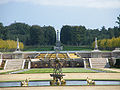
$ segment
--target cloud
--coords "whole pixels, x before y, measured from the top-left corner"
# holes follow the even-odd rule
[[[78,7],[93,8],[120,8],[120,0],[0,0],[0,4],[3,4],[11,2],[21,2],[32,3],[40,5],[51,6],[63,6],[74,7]]]

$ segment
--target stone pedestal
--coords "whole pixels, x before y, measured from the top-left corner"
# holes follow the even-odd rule
[[[17,59],[23,59],[24,57],[24,56],[23,52],[19,51],[12,52],[14,53],[14,58]]]
[[[120,48],[114,48],[116,49],[112,51],[112,57],[116,58],[120,58]]]
[[[95,47],[93,51],[91,53],[91,58],[102,58],[102,54],[100,50],[98,48],[97,41],[97,37],[95,37]]]
[[[102,52],[99,50],[93,50],[91,53],[91,58],[102,58]]]
[[[63,46],[61,46],[60,38],[60,34],[59,30],[57,30],[56,37],[56,46],[54,46],[54,50],[56,51],[60,51],[63,50]]]
[[[57,47],[58,46],[54,46],[54,50],[60,50],[58,51],[63,50],[63,46]]]
[[[54,78],[52,79],[54,80],[50,81],[50,85],[53,86],[55,85],[60,86],[60,85],[63,86],[67,83],[66,82],[63,78],[63,76],[66,76],[63,74],[51,74],[49,75]]]

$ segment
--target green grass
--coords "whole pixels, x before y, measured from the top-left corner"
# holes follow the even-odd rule
[[[90,70],[83,68],[62,68],[62,72],[65,73],[98,73],[98,72]],[[18,74],[25,74],[38,73],[53,73],[53,68],[40,68],[38,69],[31,69],[27,71],[21,72]],[[105,71],[107,73],[119,73],[119,72],[107,70],[98,69],[92,68],[94,70]]]
[[[24,51],[52,51],[53,50],[53,46],[25,46],[24,49]]]
[[[65,73],[98,73],[98,72],[90,70],[88,70],[84,68],[62,68],[62,72]],[[21,72],[18,74],[26,74],[39,73],[53,73],[53,68],[38,68],[40,69],[36,68],[38,69],[31,69],[27,71]],[[94,70],[105,71],[107,73],[120,73],[120,72],[113,71],[100,69],[92,68]],[[10,71],[1,73],[0,74],[9,74],[9,73],[14,71]],[[13,70],[16,71],[20,71],[18,70]]]
[[[84,50],[87,51],[85,50],[90,51],[92,50],[91,47],[87,46],[63,46],[63,51],[73,51]]]
[[[2,66],[1,68],[0,66],[0,70],[3,70]]]
[[[54,46],[56,45],[44,45],[46,46],[42,45],[41,46],[35,45],[37,46],[24,46],[24,49],[21,51],[54,51]],[[67,45],[63,45],[63,50],[61,51],[91,51],[94,49],[90,46],[83,45],[81,46],[73,46]],[[12,52],[13,51],[15,50],[9,51],[11,50],[6,50],[6,52],[4,51],[2,52],[8,54]],[[111,50],[101,50],[107,52]]]
[[[95,73],[95,71],[88,70],[83,68],[63,68],[62,71],[64,73]],[[37,73],[53,73],[53,69],[51,68],[42,68],[38,69],[31,69],[27,71],[22,72],[19,74],[24,74]]]
[[[64,68],[62,69],[63,73],[95,73],[95,71],[88,70],[83,68]]]
[[[24,47],[24,51],[52,51],[55,49],[53,47],[56,45],[47,45],[45,46],[41,45],[43,46],[39,46],[35,45],[37,46],[26,46]],[[63,50],[61,51],[91,51],[94,49],[90,46],[83,45],[81,46],[73,46],[67,45],[63,45]],[[101,50],[107,52],[111,50]]]
[[[24,47],[24,51],[50,51],[54,50],[53,46],[54,47],[54,45],[52,46],[26,46]],[[92,50],[91,47],[87,46],[65,46],[67,45],[63,46],[63,51],[73,51],[84,50],[88,50],[88,51]]]

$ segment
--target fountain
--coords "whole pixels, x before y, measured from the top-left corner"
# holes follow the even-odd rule
[[[56,58],[53,65],[53,74],[50,74],[50,76],[54,78],[52,79],[54,80],[50,81],[50,85],[54,86],[52,85],[59,85],[57,86],[61,85],[65,85],[66,83],[66,82],[63,78],[63,76],[65,76],[62,72],[62,64],[59,58],[58,57],[58,53],[56,53]]]
[[[25,79],[27,80],[21,81],[21,86],[28,86],[29,80],[30,79]]]
[[[63,76],[65,76],[62,72],[62,63],[60,58],[58,58],[58,54],[60,51],[61,49],[62,51],[62,47],[60,43],[60,37],[59,32],[57,29],[57,33],[56,38],[57,36],[56,41],[56,45],[54,49],[55,49],[56,58],[55,59],[53,63],[53,74],[50,74],[50,76],[54,78],[52,79],[54,80],[50,81],[50,85],[54,86],[52,85],[59,85],[57,86],[61,85],[65,85],[66,83],[66,82],[63,78]]]
[[[87,85],[95,85],[95,81],[94,81],[91,79],[87,77],[87,81],[86,79],[87,83]]]
[[[120,80],[95,80],[95,85],[100,86],[102,85],[107,86],[111,86],[112,85],[113,86],[118,85],[116,86],[120,85]],[[86,80],[66,80],[66,86],[83,86],[83,85],[87,86],[88,85]],[[0,88],[3,87],[22,87],[20,86],[26,87],[24,86],[23,84],[22,86],[20,81],[16,82],[15,81],[11,81],[9,82],[0,82]],[[49,81],[44,80],[42,81],[30,81],[28,82],[28,86],[25,86],[27,87],[36,86],[50,86],[50,81],[48,80]],[[89,85],[91,85],[90,83]]]

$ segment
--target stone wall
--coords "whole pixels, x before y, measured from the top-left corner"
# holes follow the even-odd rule
[[[24,53],[24,59],[27,59],[29,57],[33,59],[37,54],[40,54],[38,53]]]
[[[91,53],[90,52],[86,53],[79,53],[81,52],[77,53],[82,57],[80,58],[91,58]]]
[[[82,59],[75,59],[73,60],[62,60],[61,62],[63,67],[84,67],[84,63]],[[49,61],[45,60],[47,61],[39,60],[41,61],[32,61],[31,64],[31,68],[49,68],[53,66],[54,66],[54,60]]]
[[[111,58],[112,57],[112,53],[110,52],[102,52],[102,58]]]
[[[2,59],[14,59],[14,55],[12,53],[10,54],[3,54]]]
[[[24,59],[27,59],[28,57],[33,58],[38,54],[41,52],[21,52],[23,53],[18,54],[20,53],[11,53],[9,54],[3,53],[2,58],[5,59],[14,59],[18,57],[20,57]],[[112,57],[116,58],[120,58],[120,52],[103,52],[103,51],[100,53],[102,58],[112,58]],[[96,54],[96,52],[78,52],[78,53],[81,57],[82,58],[91,58],[93,53],[95,56]],[[98,52],[97,54],[99,54]],[[74,51],[73,50],[73,52],[74,52]],[[46,53],[47,53],[47,52],[46,51]],[[0,53],[0,55],[1,55],[1,54]]]

